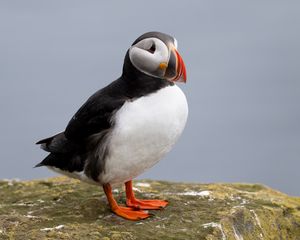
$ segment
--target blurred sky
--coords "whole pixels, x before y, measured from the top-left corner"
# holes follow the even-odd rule
[[[180,52],[186,64],[188,73],[188,83],[181,87],[188,97],[190,115],[185,132],[171,153],[162,162],[140,177],[167,180],[201,182],[239,182],[262,183],[293,195],[300,195],[300,160],[300,24],[300,1],[231,1],[155,1],[98,1],[55,0],[49,1],[37,0],[17,1],[0,1],[0,178],[32,179],[56,175],[45,168],[31,168],[47,155],[34,144],[38,140],[63,130],[74,113],[91,94],[120,76],[125,53],[133,41],[144,32],[155,30],[169,33],[177,38]]]

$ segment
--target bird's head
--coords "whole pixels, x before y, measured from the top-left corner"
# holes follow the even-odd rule
[[[130,61],[134,68],[140,72],[149,76],[162,79],[168,80],[174,82],[186,82],[187,77],[185,65],[180,55],[177,50],[177,42],[175,38],[169,35],[159,32],[149,32],[142,35],[135,40],[130,48],[129,48],[126,61]]]

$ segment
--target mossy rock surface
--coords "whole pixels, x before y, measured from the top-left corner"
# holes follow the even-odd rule
[[[137,222],[127,221],[111,213],[107,205],[106,198],[101,188],[64,177],[60,177],[51,179],[19,182],[15,181],[0,181],[0,240],[25,239],[92,239],[112,240],[123,239],[204,239],[212,240],[217,239],[226,240],[233,239],[237,240],[256,239],[300,239],[300,197],[291,197],[261,185],[245,184],[191,184],[144,180],[134,182],[136,193],[139,198],[150,198],[167,199],[170,203],[166,209],[159,211],[150,211],[156,215],[148,219]],[[117,201],[124,205],[125,199],[122,187],[114,190]]]

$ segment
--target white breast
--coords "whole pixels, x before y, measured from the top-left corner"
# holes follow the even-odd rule
[[[105,171],[99,177],[100,182],[105,183],[121,183],[129,180],[139,175],[159,161],[170,150],[181,134],[185,126],[188,113],[188,105],[184,94],[179,87],[175,85],[163,88],[157,92],[138,99],[134,101],[125,103],[120,110],[116,113],[114,130],[112,132],[109,145],[109,154],[106,160],[105,167]]]

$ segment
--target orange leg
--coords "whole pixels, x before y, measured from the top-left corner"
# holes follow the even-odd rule
[[[168,205],[168,201],[164,200],[142,200],[136,199],[133,191],[132,184],[132,180],[129,181],[125,183],[126,191],[126,204],[128,207],[132,207],[137,209],[141,209],[156,210],[161,209],[167,206]]]
[[[140,210],[136,210],[132,208],[128,207],[123,207],[119,206],[113,196],[112,191],[110,184],[106,184],[102,186],[104,187],[103,188],[108,200],[110,206],[112,211],[119,216],[129,220],[135,220],[133,221],[141,220],[147,218],[151,215],[144,211]]]

